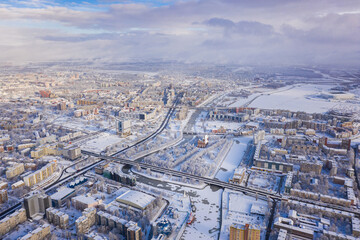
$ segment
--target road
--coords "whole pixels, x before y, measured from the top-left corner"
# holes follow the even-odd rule
[[[111,156],[115,156],[128,150],[134,147],[151,139],[152,139],[163,131],[167,125],[172,115],[176,109],[176,107],[180,100],[182,96],[182,93],[180,93],[175,100],[173,104],[169,109],[168,112],[165,117],[159,128],[154,132],[146,137],[135,143],[119,151],[112,154]]]
[[[70,165],[63,169],[60,175],[57,180],[53,183],[43,188],[47,194],[48,193],[56,189],[59,185],[76,177],[84,173],[104,161],[104,159],[101,159],[81,169],[74,173],[63,178],[64,173],[70,168],[74,166],[80,162],[87,160],[85,159],[77,162]],[[160,126],[157,130],[145,138],[137,142],[132,145],[125,148],[111,155],[111,156],[115,156],[123,152],[155,137],[163,131],[167,125],[179,102],[182,96],[181,92],[176,98],[172,106],[170,107],[168,112]],[[8,215],[14,212],[18,209],[20,209],[22,205],[23,199],[21,198],[18,203],[6,209],[0,213],[0,219],[4,218]],[[104,131],[99,131],[94,134],[100,133]]]
[[[268,191],[259,190],[230,183],[211,178],[195,175],[171,169],[160,167],[155,166],[150,164],[139,162],[129,160],[111,156],[105,156],[95,153],[83,150],[82,149],[82,154],[88,155],[100,158],[106,160],[110,161],[117,162],[124,165],[139,166],[144,169],[148,168],[154,171],[167,174],[171,174],[173,176],[183,177],[196,180],[201,181],[205,183],[223,188],[227,188],[235,191],[239,191],[248,193],[256,195],[256,193],[263,196],[268,197],[268,196],[274,199],[281,200],[281,195],[267,192]]]
[[[170,169],[154,166],[150,164],[133,161],[116,157],[109,156],[105,156],[95,153],[83,150],[82,153],[88,155],[100,158],[106,160],[121,163],[119,164],[134,166],[139,166],[144,169],[148,168],[153,171],[163,173],[174,176],[183,177],[196,180],[201,181],[207,184],[236,191],[242,192],[246,194],[255,196],[258,195],[265,199],[270,198],[276,201],[286,200],[295,200],[314,205],[331,208],[337,210],[348,212],[360,216],[360,212],[353,208],[349,208],[327,203],[323,203],[319,201],[312,201],[307,199],[303,199],[295,198],[291,196],[287,197],[283,197],[281,194],[275,193],[271,193],[267,191],[248,187],[241,186],[236,184],[226,182],[216,179],[209,178],[178,171]]]

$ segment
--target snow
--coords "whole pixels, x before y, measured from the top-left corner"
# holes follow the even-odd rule
[[[255,97],[259,96],[262,93],[256,93],[254,94],[253,94],[250,96],[246,98],[239,98],[236,100],[237,101],[229,105],[229,107],[240,107],[248,102]]]
[[[233,175],[234,171],[239,165],[241,161],[246,150],[248,142],[252,139],[249,137],[241,137],[239,138],[234,138],[234,142],[235,141],[225,159],[222,164],[220,169],[216,175],[216,178],[223,181],[228,182],[228,181]]]
[[[229,226],[235,223],[244,225],[248,223],[257,226],[261,229],[265,228],[266,223],[264,220],[264,216],[257,214],[251,213],[252,206],[255,209],[261,209],[262,212],[266,212],[268,209],[267,202],[247,195],[233,191],[225,190],[223,194],[222,203],[222,223],[220,237],[221,240],[229,239]],[[262,239],[264,239],[264,235],[262,233]]]
[[[110,126],[107,121],[100,121],[101,125],[101,128],[97,127],[100,126],[98,123],[97,125],[95,121],[87,122],[89,121],[83,118],[78,118],[66,116],[62,116],[55,119],[54,119],[53,123],[60,126],[69,128],[74,130],[78,130],[88,132],[95,132],[100,130],[105,127],[106,128],[110,127]]]
[[[322,93],[327,93],[328,91],[334,85],[316,85],[310,84],[306,85],[298,84],[291,88],[287,87],[281,88],[276,91],[272,93],[263,94],[252,102],[248,107],[255,107],[267,109],[285,109],[293,111],[303,111],[311,113],[318,112],[325,112],[334,107],[342,105],[343,106],[350,107],[355,104],[341,101],[331,101],[323,99],[317,98],[312,97]]]
[[[220,213],[219,211],[221,195],[223,190],[219,189],[219,190],[214,191],[209,187],[207,187],[202,190],[196,190],[196,194],[195,197],[191,197],[191,202],[196,206],[195,220],[192,224],[187,226],[181,239],[187,240],[198,239],[208,240],[211,239],[218,239],[218,236],[220,224],[219,219]]]
[[[233,122],[217,121],[206,121],[204,125],[208,131],[220,129],[218,128],[223,127],[226,129],[232,130],[236,130],[242,126],[243,124],[237,122]]]
[[[123,138],[120,137],[116,135],[113,135],[107,132],[103,132],[105,133],[102,133],[95,138],[85,142],[85,143],[81,145],[82,150],[92,151],[95,152],[99,153],[104,150],[105,150],[105,148],[111,145],[119,143],[123,141]]]
[[[131,205],[133,205],[138,208],[143,209],[144,209],[156,199],[152,196],[138,191],[128,190],[117,198],[116,197],[116,201],[127,204],[131,203]]]

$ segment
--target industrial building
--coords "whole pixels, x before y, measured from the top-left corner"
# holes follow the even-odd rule
[[[71,188],[68,188],[64,187],[57,192],[55,194],[51,195],[51,202],[53,207],[59,208],[65,204],[67,199],[69,199],[74,196],[75,196],[75,189]]]
[[[125,205],[127,205],[141,210],[145,210],[155,199],[156,198],[152,196],[141,192],[132,190],[129,190],[127,191],[118,197],[117,196],[116,201]]]

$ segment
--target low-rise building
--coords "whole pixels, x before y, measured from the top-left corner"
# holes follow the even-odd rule
[[[51,194],[51,198],[52,206],[58,208],[64,205],[65,204],[67,199],[69,199],[75,195],[75,189],[69,188],[64,187],[57,192],[52,195]]]
[[[290,171],[293,171],[293,164],[283,163],[285,162],[279,162],[268,160],[257,159],[257,161],[254,157],[254,169],[264,170],[278,172],[286,173]]]
[[[12,166],[7,168],[6,174],[6,178],[9,179],[10,179],[19,175],[25,171],[24,166],[24,164],[22,163],[17,163]]]
[[[50,235],[50,226],[49,224],[45,224],[41,226],[30,232],[21,238],[19,239],[22,240],[40,240],[44,239],[48,236]]]
[[[57,167],[57,161],[55,160],[53,160],[46,165],[40,169],[30,174],[23,177],[23,182],[24,180],[25,185],[30,187],[35,185],[48,178],[49,177],[56,171]]]
[[[12,190],[25,186],[25,185],[24,181],[20,180],[17,182],[16,182],[11,185]]]
[[[76,230],[77,234],[83,234],[88,232],[92,225],[93,226],[95,224],[96,220],[96,209],[94,208],[87,208],[82,212],[82,216],[78,218],[75,222]]]
[[[229,180],[229,182],[237,184],[241,184],[245,176],[246,172],[246,168],[240,167],[238,168],[236,168],[234,172],[233,178]]]
[[[52,207],[50,207],[46,209],[46,218],[48,221],[48,222],[60,227],[60,228],[65,229],[68,227],[69,222],[69,218],[68,214],[64,213],[59,210]]]
[[[95,207],[100,204],[102,203],[102,201],[101,199],[97,199],[93,197],[89,196],[80,195],[80,196],[73,197],[71,201],[72,201],[73,206],[77,209],[82,211],[83,210],[87,208]]]
[[[0,190],[0,204],[4,203],[8,201],[8,195],[7,190],[3,189],[4,190]]]
[[[0,237],[9,232],[13,229],[18,225],[26,221],[27,219],[26,212],[24,208],[22,208],[18,210],[4,218],[0,220]]]
[[[260,227],[258,226],[247,224],[243,225],[239,224],[234,224],[230,226],[230,235],[229,240],[236,240],[240,239],[251,240],[260,240]]]

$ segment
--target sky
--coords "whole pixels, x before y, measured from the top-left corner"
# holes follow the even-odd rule
[[[222,64],[233,63],[247,65],[260,64],[269,65],[327,65],[358,66],[360,62],[360,0],[183,0],[28,0],[1,0],[0,5],[0,62],[20,63],[45,61],[94,60],[107,62],[173,60],[190,63],[203,62]]]

